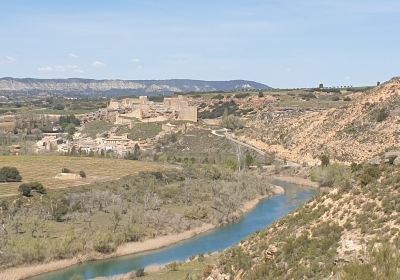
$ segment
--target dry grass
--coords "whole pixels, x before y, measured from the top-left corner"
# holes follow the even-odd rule
[[[0,156],[0,168],[4,166],[11,166],[15,167],[19,170],[24,182],[39,181],[48,189],[56,189],[72,187],[84,185],[95,182],[99,182],[117,179],[121,177],[139,172],[165,168],[167,166],[157,163],[112,159],[81,157],[53,156]],[[64,180],[56,179],[55,176],[60,173],[63,166],[77,173],[81,170],[85,171],[87,178],[79,180]],[[20,183],[2,183],[0,186],[0,197],[16,195]]]

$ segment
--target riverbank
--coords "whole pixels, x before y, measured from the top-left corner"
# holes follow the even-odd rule
[[[315,188],[319,188],[319,186],[318,182],[312,182],[311,180],[303,178],[304,177],[294,176],[281,176],[277,175],[271,177],[271,181],[281,181],[302,186]]]
[[[191,238],[195,236],[217,228],[217,225],[209,224],[205,224],[200,227],[187,231],[181,233],[162,236],[140,242],[134,242],[126,243],[118,247],[114,253],[110,254],[100,254],[82,255],[69,259],[53,261],[47,263],[22,266],[7,269],[4,271],[0,272],[0,279],[16,280],[20,280],[46,273],[62,269],[85,262],[113,258],[150,251],[163,248]],[[239,210],[239,215],[244,215],[253,209],[261,200],[266,199],[269,195],[263,195],[249,201],[245,202]],[[273,195],[282,194],[283,188],[275,185],[272,191]]]

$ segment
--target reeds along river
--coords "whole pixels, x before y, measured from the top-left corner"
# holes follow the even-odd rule
[[[306,188],[289,183],[279,182],[275,183],[285,188],[285,195],[280,195],[271,197],[260,202],[257,206],[235,223],[223,226],[212,231],[197,236],[162,249],[149,252],[110,259],[95,261],[73,266],[59,271],[45,274],[30,279],[33,280],[69,280],[75,275],[82,277],[84,279],[91,279],[97,277],[104,277],[127,273],[147,266],[187,260],[190,256],[223,250],[236,244],[247,236],[266,227],[275,221],[284,216],[298,207],[306,201],[312,198],[315,193],[315,189]]]

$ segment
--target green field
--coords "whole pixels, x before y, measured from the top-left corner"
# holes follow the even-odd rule
[[[154,163],[113,159],[94,158],[82,157],[54,156],[0,156],[0,168],[4,166],[12,166],[18,169],[23,179],[23,182],[29,182],[36,181],[40,182],[48,189],[56,189],[72,187],[84,185],[95,182],[99,182],[117,179],[123,176],[134,174],[141,171],[147,171],[166,167],[158,163]],[[60,173],[63,166],[75,172],[85,171],[87,179],[69,181],[65,180],[56,179],[55,176]],[[0,183],[0,196],[8,196],[17,194],[18,187],[21,183]]]

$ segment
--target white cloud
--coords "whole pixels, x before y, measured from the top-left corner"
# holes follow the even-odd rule
[[[16,58],[9,56],[0,56],[0,65],[3,64],[12,64],[16,62]]]
[[[134,58],[130,61],[133,63],[139,63],[142,61],[138,58]]]
[[[38,71],[43,72],[67,72],[80,73],[84,73],[84,69],[83,71],[78,65],[49,65],[47,66],[40,67],[39,66]]]
[[[72,58],[78,58],[79,56],[77,54],[73,53],[69,53],[68,56]]]
[[[104,63],[100,61],[97,60],[95,61],[91,64],[95,67],[100,67],[105,66],[105,63]]]

